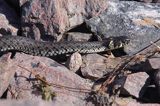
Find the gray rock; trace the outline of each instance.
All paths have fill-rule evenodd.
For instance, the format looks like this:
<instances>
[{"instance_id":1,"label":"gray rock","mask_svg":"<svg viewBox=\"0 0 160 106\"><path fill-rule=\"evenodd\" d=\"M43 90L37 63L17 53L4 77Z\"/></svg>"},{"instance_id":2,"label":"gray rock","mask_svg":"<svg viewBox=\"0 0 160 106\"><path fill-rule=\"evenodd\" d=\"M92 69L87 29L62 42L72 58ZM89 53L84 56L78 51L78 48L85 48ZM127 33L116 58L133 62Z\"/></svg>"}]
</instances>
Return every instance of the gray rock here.
<instances>
[{"instance_id":1,"label":"gray rock","mask_svg":"<svg viewBox=\"0 0 160 106\"><path fill-rule=\"evenodd\" d=\"M121 1L134 1L147 3L158 3L160 1L158 0L118 0Z\"/></svg>"},{"instance_id":2,"label":"gray rock","mask_svg":"<svg viewBox=\"0 0 160 106\"><path fill-rule=\"evenodd\" d=\"M148 84L149 84L149 80L148 79L149 75L147 73L143 72L140 72L136 73L128 75L126 81L124 85L121 93L125 95L129 95L127 96L131 95L137 98L141 98L144 94Z\"/></svg>"},{"instance_id":3,"label":"gray rock","mask_svg":"<svg viewBox=\"0 0 160 106\"><path fill-rule=\"evenodd\" d=\"M148 3L160 3L160 0L136 0L138 1Z\"/></svg>"},{"instance_id":4,"label":"gray rock","mask_svg":"<svg viewBox=\"0 0 160 106\"><path fill-rule=\"evenodd\" d=\"M143 3L132 1L123 1L117 2L119 1L113 2L115 1L110 1L108 4L109 6L107 10L103 13L97 17L91 18L92 19L86 21L86 24L90 27L91 31L98 35L105 36L105 37L116 36L127 36L132 40L126 48L126 52L129 54L133 54L139 51L150 44L151 41L154 41L153 42L159 39L160 37L159 32L160 34L160 25L159 27L160 21L160 4L155 4Z\"/></svg>"},{"instance_id":5,"label":"gray rock","mask_svg":"<svg viewBox=\"0 0 160 106\"><path fill-rule=\"evenodd\" d=\"M107 8L107 1L105 0L100 0L102 1L96 0L82 0L78 1L72 0L68 1L64 0L42 0L44 1L38 0L20 0L20 4L22 7L22 33L26 36L31 34L32 37L35 36L32 30L32 26L34 25L39 29L41 36L48 35L57 38L58 34L62 34L63 33L67 30L69 30L74 27L83 23L84 21L84 19L88 19L99 14Z\"/></svg>"},{"instance_id":6,"label":"gray rock","mask_svg":"<svg viewBox=\"0 0 160 106\"><path fill-rule=\"evenodd\" d=\"M147 3L151 3L153 1L151 0L136 0L138 1Z\"/></svg>"}]
</instances>

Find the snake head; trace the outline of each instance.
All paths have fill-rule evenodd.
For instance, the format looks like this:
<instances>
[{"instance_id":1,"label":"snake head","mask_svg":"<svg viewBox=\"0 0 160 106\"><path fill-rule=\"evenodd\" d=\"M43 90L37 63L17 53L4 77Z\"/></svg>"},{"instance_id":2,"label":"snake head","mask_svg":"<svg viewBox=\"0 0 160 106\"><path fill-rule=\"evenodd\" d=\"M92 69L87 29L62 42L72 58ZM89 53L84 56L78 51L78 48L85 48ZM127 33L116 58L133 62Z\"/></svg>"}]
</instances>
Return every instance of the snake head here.
<instances>
[{"instance_id":1,"label":"snake head","mask_svg":"<svg viewBox=\"0 0 160 106\"><path fill-rule=\"evenodd\" d=\"M115 40L118 40L117 43L118 41L122 43L123 45L124 46L128 44L129 44L130 40L130 38L126 36L118 36L120 37L116 37Z\"/></svg>"},{"instance_id":2,"label":"snake head","mask_svg":"<svg viewBox=\"0 0 160 106\"><path fill-rule=\"evenodd\" d=\"M111 37L107 38L107 45L109 49L115 49L122 48L130 42L130 41L129 37L125 36L119 36L117 37Z\"/></svg>"}]
</instances>

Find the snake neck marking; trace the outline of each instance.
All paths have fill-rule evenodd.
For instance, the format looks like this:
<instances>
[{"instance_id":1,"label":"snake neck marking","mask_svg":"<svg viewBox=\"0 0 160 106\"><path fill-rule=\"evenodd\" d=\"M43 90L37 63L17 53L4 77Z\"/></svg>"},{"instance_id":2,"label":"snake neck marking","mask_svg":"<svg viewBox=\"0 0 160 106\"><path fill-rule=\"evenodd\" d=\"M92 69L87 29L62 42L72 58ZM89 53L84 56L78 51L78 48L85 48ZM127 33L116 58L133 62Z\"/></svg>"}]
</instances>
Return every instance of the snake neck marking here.
<instances>
[{"instance_id":1,"label":"snake neck marking","mask_svg":"<svg viewBox=\"0 0 160 106\"><path fill-rule=\"evenodd\" d=\"M127 43L128 45L129 40L128 38L124 36L118 37L113 37L106 39L102 41L84 42L58 42L60 43L47 42L35 41L35 40L24 37L16 36L3 36L5 37L0 37L0 52L16 51L20 52L24 52L24 53L32 55L49 57L66 54L75 53L73 52L78 52L83 54L90 53L96 53L108 51L116 49L123 48Z\"/></svg>"}]
</instances>

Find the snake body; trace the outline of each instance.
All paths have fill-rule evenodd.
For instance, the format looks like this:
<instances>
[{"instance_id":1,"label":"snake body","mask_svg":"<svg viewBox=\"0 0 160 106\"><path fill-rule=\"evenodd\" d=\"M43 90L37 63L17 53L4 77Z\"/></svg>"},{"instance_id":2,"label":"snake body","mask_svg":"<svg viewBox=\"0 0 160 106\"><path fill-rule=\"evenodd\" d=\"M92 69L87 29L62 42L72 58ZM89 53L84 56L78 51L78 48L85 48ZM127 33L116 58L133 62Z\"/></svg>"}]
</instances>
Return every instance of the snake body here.
<instances>
[{"instance_id":1,"label":"snake body","mask_svg":"<svg viewBox=\"0 0 160 106\"><path fill-rule=\"evenodd\" d=\"M109 38L103 41L84 42L57 42L59 43L47 42L36 41L34 40L29 38L17 36L2 36L4 37L0 37L0 52L16 51L20 52L24 52L24 53L32 55L49 57L66 54L75 53L73 52L78 52L83 54L90 53L94 53L107 51L116 49L124 47L128 42L128 39L125 37L123 37Z\"/></svg>"}]
</instances>

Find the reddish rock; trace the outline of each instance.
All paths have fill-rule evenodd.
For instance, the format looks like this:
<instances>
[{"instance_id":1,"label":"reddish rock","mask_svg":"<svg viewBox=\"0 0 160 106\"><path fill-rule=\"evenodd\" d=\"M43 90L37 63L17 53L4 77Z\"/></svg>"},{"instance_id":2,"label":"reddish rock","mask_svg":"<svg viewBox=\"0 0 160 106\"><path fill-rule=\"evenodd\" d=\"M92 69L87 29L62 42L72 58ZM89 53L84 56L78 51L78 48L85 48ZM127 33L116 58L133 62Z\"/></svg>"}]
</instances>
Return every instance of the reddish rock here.
<instances>
[{"instance_id":1,"label":"reddish rock","mask_svg":"<svg viewBox=\"0 0 160 106\"><path fill-rule=\"evenodd\" d=\"M80 105L76 105L76 103L71 104L73 105L66 103L68 102L64 103L65 102L61 103L55 103L54 101L52 102L48 102L40 100L0 100L0 106L96 106L94 105L87 105L89 104L85 105L81 104Z\"/></svg>"},{"instance_id":2,"label":"reddish rock","mask_svg":"<svg viewBox=\"0 0 160 106\"><path fill-rule=\"evenodd\" d=\"M0 35L9 35L7 34L17 35L18 28L19 26L20 20L15 11L10 7L9 7L5 1L6 0L0 0Z\"/></svg>"},{"instance_id":3,"label":"reddish rock","mask_svg":"<svg viewBox=\"0 0 160 106\"><path fill-rule=\"evenodd\" d=\"M67 33L66 37L67 35L67 41L88 41L90 38L91 40L92 34L84 33L74 32L70 32L68 33Z\"/></svg>"},{"instance_id":4,"label":"reddish rock","mask_svg":"<svg viewBox=\"0 0 160 106\"><path fill-rule=\"evenodd\" d=\"M159 94L159 98L160 96L160 69L156 71L154 75L154 81L158 90Z\"/></svg>"},{"instance_id":5,"label":"reddish rock","mask_svg":"<svg viewBox=\"0 0 160 106\"><path fill-rule=\"evenodd\" d=\"M123 58L107 58L103 56L96 54L87 54L89 55L83 56L83 63L81 67L81 71L83 76L90 79L94 80L100 78L104 75L114 70L114 68L116 68L118 64L122 62Z\"/></svg>"},{"instance_id":6,"label":"reddish rock","mask_svg":"<svg viewBox=\"0 0 160 106\"><path fill-rule=\"evenodd\" d=\"M4 56L0 58L0 97L1 97L8 87L10 83L10 81L14 78L15 70L15 66L13 62L10 58L11 54L6 54L8 55L4 55Z\"/></svg>"},{"instance_id":7,"label":"reddish rock","mask_svg":"<svg viewBox=\"0 0 160 106\"><path fill-rule=\"evenodd\" d=\"M50 86L50 88L51 92L55 92L56 96L54 99L55 99L55 103L66 103L72 105L74 104L79 106L80 104L84 105L85 102L81 99L83 98L84 99L86 94L88 94L84 92L90 92L87 90L90 90L91 86L92 85L76 74L70 71L65 67L48 58L44 57L32 56L24 54L21 54L17 53L16 56L17 57L13 60L16 65L17 63L16 67L15 72L16 70L15 79L11 81L10 87L8 93L7 98L18 99L31 99L29 100L41 99L43 95L42 94L36 87L35 85L39 83L35 80L35 74L46 78L46 80L48 83L52 83L53 86ZM33 72L34 72L34 74L30 73ZM26 68L28 69L23 69Z\"/></svg>"},{"instance_id":8,"label":"reddish rock","mask_svg":"<svg viewBox=\"0 0 160 106\"><path fill-rule=\"evenodd\" d=\"M136 73L128 75L125 83L123 87L122 94L124 94L128 96L129 95L131 95L137 98L141 98L143 95L146 89L147 85L148 84L149 84L148 78L149 76L147 73L143 72L139 72L137 73Z\"/></svg>"},{"instance_id":9,"label":"reddish rock","mask_svg":"<svg viewBox=\"0 0 160 106\"><path fill-rule=\"evenodd\" d=\"M56 37L57 34L60 34L69 29L78 25L82 24L84 21L84 19L88 19L94 16L96 16L102 12L107 8L107 1L105 0L100 0L102 1L96 0L44 0L46 1L36 0L30 1L24 0L20 0L20 4L22 7L22 26L23 24L22 30L24 31L22 31L24 35L31 34L35 36L31 29L32 29L33 25L34 25L39 29L41 36L44 35L50 35Z\"/></svg>"},{"instance_id":10,"label":"reddish rock","mask_svg":"<svg viewBox=\"0 0 160 106\"><path fill-rule=\"evenodd\" d=\"M106 70L106 65L104 63L106 58L97 54L89 54L83 57L83 63L81 68L81 72L84 77L94 80L95 79L97 79L103 76Z\"/></svg>"},{"instance_id":11,"label":"reddish rock","mask_svg":"<svg viewBox=\"0 0 160 106\"><path fill-rule=\"evenodd\" d=\"M125 106L159 106L159 104L157 103L152 103L154 104L150 103L140 103L134 102L130 102Z\"/></svg>"},{"instance_id":12,"label":"reddish rock","mask_svg":"<svg viewBox=\"0 0 160 106\"><path fill-rule=\"evenodd\" d=\"M68 67L71 71L76 72L78 71L82 64L82 56L77 52L75 53L73 53L70 57L66 64L67 64Z\"/></svg>"},{"instance_id":13,"label":"reddish rock","mask_svg":"<svg viewBox=\"0 0 160 106\"><path fill-rule=\"evenodd\" d=\"M134 100L136 99L130 98L116 98L115 101L112 106L159 106L159 104L157 103L139 103L141 102Z\"/></svg>"},{"instance_id":14,"label":"reddish rock","mask_svg":"<svg viewBox=\"0 0 160 106\"><path fill-rule=\"evenodd\" d=\"M54 102L49 102L38 100L33 100L35 101L31 100L0 100L0 106L54 106L55 105ZM56 106L61 106L59 105L58 105Z\"/></svg>"},{"instance_id":15,"label":"reddish rock","mask_svg":"<svg viewBox=\"0 0 160 106\"><path fill-rule=\"evenodd\" d=\"M113 102L113 106L127 106L127 104L129 104L131 102L139 104L140 103L136 102L137 101L131 98L116 98L114 104Z\"/></svg>"},{"instance_id":16,"label":"reddish rock","mask_svg":"<svg viewBox=\"0 0 160 106\"><path fill-rule=\"evenodd\" d=\"M150 60L149 58L147 62L150 67L150 69L160 69L160 58L150 58ZM146 65L147 65L147 64L146 63Z\"/></svg>"}]
</instances>

